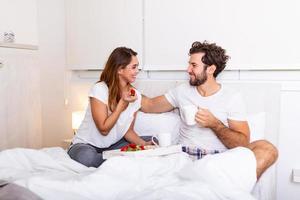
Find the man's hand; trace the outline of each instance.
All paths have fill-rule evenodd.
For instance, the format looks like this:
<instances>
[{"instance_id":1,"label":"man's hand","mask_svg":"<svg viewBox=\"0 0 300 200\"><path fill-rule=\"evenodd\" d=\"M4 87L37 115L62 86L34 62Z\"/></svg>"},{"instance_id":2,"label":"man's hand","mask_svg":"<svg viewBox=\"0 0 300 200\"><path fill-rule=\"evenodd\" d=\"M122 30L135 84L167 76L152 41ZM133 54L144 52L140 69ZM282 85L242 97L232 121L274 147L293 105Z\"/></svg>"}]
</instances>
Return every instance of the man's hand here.
<instances>
[{"instance_id":1,"label":"man's hand","mask_svg":"<svg viewBox=\"0 0 300 200\"><path fill-rule=\"evenodd\" d=\"M217 125L219 120L207 109L201 108L199 108L197 113L196 114L195 119L198 124L202 127L208 128L212 128L216 126Z\"/></svg>"},{"instance_id":2,"label":"man's hand","mask_svg":"<svg viewBox=\"0 0 300 200\"><path fill-rule=\"evenodd\" d=\"M247 146L249 143L249 129L248 125L246 121L236 121L228 120L229 124L229 127L226 126L219 120L207 109L199 108L198 112L196 114L195 121L201 126L206 128L210 128L225 146L230 149L239 146Z\"/></svg>"}]
</instances>

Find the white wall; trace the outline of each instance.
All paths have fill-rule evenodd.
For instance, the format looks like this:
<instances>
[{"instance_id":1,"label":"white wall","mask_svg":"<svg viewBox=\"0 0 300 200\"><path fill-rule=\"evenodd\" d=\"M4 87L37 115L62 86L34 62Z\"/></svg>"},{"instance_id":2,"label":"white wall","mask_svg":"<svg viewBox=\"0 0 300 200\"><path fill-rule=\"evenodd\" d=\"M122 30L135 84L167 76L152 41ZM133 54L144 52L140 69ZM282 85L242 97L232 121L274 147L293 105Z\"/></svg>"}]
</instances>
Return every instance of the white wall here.
<instances>
[{"instance_id":1,"label":"white wall","mask_svg":"<svg viewBox=\"0 0 300 200\"><path fill-rule=\"evenodd\" d=\"M42 113L43 141L43 146L61 146L66 133L72 133L70 116L68 114L64 99L66 90L65 89L67 83L65 81L67 73L65 69L66 62L65 43L65 2L61 0L38 0L38 23L39 45L39 65L41 72L41 81L40 85L41 89Z\"/></svg>"},{"instance_id":2,"label":"white wall","mask_svg":"<svg viewBox=\"0 0 300 200\"><path fill-rule=\"evenodd\" d=\"M299 125L300 121L300 107L299 103L300 99L300 84L298 81L298 86L296 90L287 91L283 90L281 97L281 127L280 132L279 145L280 155L278 163L278 183L277 187L278 193L278 199L286 199L295 200L300 198L300 183L291 182L292 178L292 174L291 172L292 168L300 169L300 161L299 157L300 147L299 143L300 143Z\"/></svg>"}]
</instances>

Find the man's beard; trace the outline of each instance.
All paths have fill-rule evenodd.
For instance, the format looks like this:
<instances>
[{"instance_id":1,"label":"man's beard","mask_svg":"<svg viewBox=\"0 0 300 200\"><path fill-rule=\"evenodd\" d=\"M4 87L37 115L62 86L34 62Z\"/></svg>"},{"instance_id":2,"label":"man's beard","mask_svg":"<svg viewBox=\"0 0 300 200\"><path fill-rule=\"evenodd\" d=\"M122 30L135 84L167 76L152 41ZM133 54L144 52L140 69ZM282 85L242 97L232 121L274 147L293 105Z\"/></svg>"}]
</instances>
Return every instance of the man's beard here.
<instances>
[{"instance_id":1,"label":"man's beard","mask_svg":"<svg viewBox=\"0 0 300 200\"><path fill-rule=\"evenodd\" d=\"M207 75L204 69L200 74L196 75L195 76L195 80L192 80L191 77L189 82L191 86L199 86L205 83L207 79Z\"/></svg>"}]
</instances>

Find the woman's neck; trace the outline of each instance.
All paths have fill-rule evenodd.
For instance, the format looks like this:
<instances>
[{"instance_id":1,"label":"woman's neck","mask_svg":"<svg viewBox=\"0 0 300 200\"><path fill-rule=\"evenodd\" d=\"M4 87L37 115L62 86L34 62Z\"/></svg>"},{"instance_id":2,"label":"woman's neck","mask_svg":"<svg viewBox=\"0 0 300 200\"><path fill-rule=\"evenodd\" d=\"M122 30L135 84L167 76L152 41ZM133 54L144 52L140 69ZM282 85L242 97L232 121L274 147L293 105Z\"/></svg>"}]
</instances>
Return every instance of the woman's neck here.
<instances>
[{"instance_id":1,"label":"woman's neck","mask_svg":"<svg viewBox=\"0 0 300 200\"><path fill-rule=\"evenodd\" d=\"M125 91L129 89L128 88L129 83L125 82L124 80L120 80L119 85L119 86L121 90L121 91Z\"/></svg>"}]
</instances>

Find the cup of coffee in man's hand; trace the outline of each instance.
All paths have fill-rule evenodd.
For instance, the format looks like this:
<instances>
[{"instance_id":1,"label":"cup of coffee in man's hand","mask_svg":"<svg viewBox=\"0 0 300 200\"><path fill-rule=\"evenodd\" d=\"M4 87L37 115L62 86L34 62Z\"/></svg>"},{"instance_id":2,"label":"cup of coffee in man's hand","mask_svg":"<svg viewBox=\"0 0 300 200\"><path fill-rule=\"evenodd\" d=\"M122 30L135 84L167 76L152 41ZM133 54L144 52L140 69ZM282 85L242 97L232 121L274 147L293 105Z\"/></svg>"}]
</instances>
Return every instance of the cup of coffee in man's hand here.
<instances>
[{"instance_id":1,"label":"cup of coffee in man's hand","mask_svg":"<svg viewBox=\"0 0 300 200\"><path fill-rule=\"evenodd\" d=\"M198 108L194 105L185 105L187 106L183 106L181 110L183 118L184 121L187 125L192 126L196 124L195 117L198 110Z\"/></svg>"}]
</instances>

